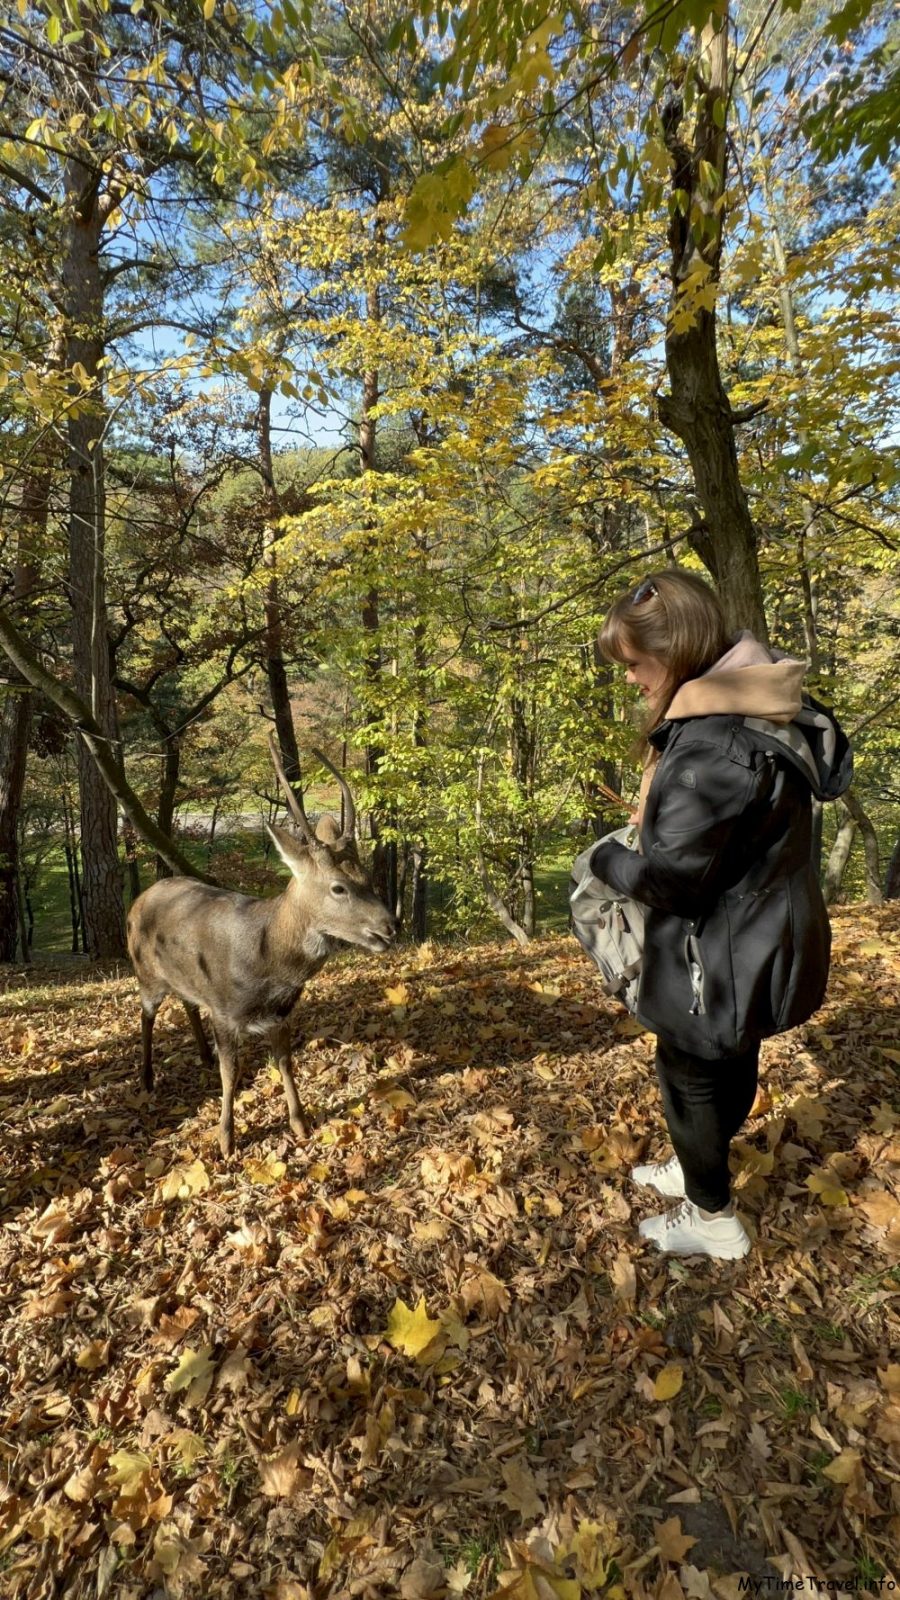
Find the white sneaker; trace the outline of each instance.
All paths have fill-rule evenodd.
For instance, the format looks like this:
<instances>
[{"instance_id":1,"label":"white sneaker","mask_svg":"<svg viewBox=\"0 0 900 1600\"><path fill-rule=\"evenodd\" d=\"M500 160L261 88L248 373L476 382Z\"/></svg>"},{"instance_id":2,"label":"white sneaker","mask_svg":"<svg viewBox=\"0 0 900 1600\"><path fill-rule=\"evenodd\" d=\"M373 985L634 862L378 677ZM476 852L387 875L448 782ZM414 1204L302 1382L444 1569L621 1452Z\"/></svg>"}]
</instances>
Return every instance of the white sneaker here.
<instances>
[{"instance_id":1,"label":"white sneaker","mask_svg":"<svg viewBox=\"0 0 900 1600\"><path fill-rule=\"evenodd\" d=\"M698 1207L685 1197L681 1205L671 1211L647 1218L639 1224L639 1235L658 1245L663 1252L681 1255L702 1254L723 1259L737 1259L743 1257L751 1248L751 1240L737 1215L718 1215L708 1220L702 1217Z\"/></svg>"},{"instance_id":2,"label":"white sneaker","mask_svg":"<svg viewBox=\"0 0 900 1600\"><path fill-rule=\"evenodd\" d=\"M667 1163L653 1163L635 1166L631 1171L631 1177L637 1184L651 1186L664 1196L680 1198L686 1195L683 1172L678 1156L674 1154Z\"/></svg>"}]
</instances>

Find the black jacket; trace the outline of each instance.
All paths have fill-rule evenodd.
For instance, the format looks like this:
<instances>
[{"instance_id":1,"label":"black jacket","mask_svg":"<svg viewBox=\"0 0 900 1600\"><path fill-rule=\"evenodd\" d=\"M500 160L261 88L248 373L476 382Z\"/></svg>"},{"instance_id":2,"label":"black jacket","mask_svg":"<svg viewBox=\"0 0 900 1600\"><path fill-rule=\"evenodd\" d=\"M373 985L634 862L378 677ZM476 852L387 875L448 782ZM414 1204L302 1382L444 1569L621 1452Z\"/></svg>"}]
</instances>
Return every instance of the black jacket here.
<instances>
[{"instance_id":1,"label":"black jacket","mask_svg":"<svg viewBox=\"0 0 900 1600\"><path fill-rule=\"evenodd\" d=\"M804 1022L824 999L830 960L830 925L811 856L811 797L833 799L848 787L853 773L849 743L830 712L805 696L802 712L786 727L757 718L718 713L664 721L649 737L662 754L645 803L640 855L616 843L598 845L591 859L592 870L616 890L646 905L644 958L637 1016L649 1029L681 1048L708 1060L741 1053L760 1040Z\"/></svg>"}]
</instances>

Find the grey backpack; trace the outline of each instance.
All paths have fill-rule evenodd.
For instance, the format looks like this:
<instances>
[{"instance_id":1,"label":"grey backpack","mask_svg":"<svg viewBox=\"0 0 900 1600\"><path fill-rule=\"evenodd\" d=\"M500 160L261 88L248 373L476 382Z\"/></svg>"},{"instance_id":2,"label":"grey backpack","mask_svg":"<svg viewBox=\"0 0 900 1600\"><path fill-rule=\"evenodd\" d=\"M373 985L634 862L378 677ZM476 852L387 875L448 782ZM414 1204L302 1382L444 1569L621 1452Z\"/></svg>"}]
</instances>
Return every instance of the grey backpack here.
<instances>
[{"instance_id":1,"label":"grey backpack","mask_svg":"<svg viewBox=\"0 0 900 1600\"><path fill-rule=\"evenodd\" d=\"M572 932L599 969L604 993L619 999L632 1014L636 1012L639 992L644 939L644 906L635 900L619 895L590 871L590 858L600 842L614 840L633 849L637 849L638 829L632 825L614 831L595 841L576 858L571 869L569 900Z\"/></svg>"}]
</instances>

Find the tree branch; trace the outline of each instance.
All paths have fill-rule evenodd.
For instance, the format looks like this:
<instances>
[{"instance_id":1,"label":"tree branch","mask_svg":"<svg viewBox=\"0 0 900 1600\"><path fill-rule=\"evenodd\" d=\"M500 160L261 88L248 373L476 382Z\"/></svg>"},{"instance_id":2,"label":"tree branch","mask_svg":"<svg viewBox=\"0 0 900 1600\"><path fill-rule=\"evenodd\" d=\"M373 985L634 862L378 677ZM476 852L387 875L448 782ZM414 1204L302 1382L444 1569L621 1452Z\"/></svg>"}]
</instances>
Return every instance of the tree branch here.
<instances>
[{"instance_id":1,"label":"tree branch","mask_svg":"<svg viewBox=\"0 0 900 1600\"><path fill-rule=\"evenodd\" d=\"M0 170L17 185L30 193L44 205L49 206L53 204L53 198L50 193L41 188L31 177L4 160L0 158Z\"/></svg>"},{"instance_id":2,"label":"tree branch","mask_svg":"<svg viewBox=\"0 0 900 1600\"><path fill-rule=\"evenodd\" d=\"M73 727L81 736L108 787L139 834L176 872L209 883L216 881L198 871L148 815L127 781L120 761L116 756L112 745L82 699L45 669L37 655L4 613L0 610L0 644L13 664L32 687L40 691L67 716Z\"/></svg>"}]
</instances>

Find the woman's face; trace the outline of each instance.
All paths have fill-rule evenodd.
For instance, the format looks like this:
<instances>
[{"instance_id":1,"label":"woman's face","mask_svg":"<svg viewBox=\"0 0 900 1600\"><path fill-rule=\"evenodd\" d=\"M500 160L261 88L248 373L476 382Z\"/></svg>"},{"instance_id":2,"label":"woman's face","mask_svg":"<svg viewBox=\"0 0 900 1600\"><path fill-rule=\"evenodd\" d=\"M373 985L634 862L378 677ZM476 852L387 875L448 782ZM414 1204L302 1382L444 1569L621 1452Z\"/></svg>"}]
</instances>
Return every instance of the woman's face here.
<instances>
[{"instance_id":1,"label":"woman's face","mask_svg":"<svg viewBox=\"0 0 900 1600\"><path fill-rule=\"evenodd\" d=\"M666 668L664 662L659 657L641 652L629 644L626 644L623 660L626 670L626 682L637 686L643 696L654 695L663 689L666 679Z\"/></svg>"}]
</instances>

